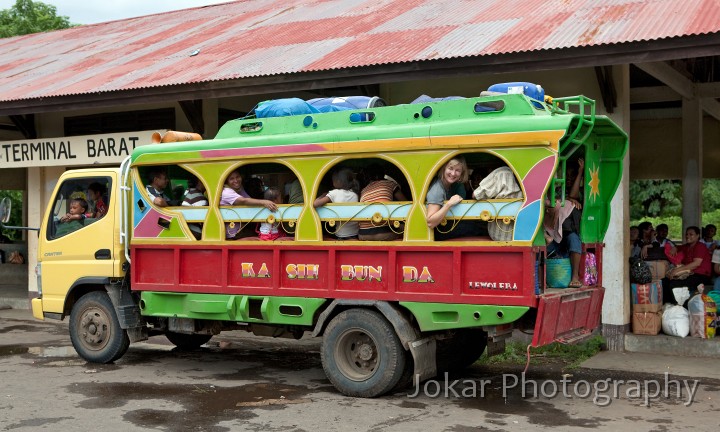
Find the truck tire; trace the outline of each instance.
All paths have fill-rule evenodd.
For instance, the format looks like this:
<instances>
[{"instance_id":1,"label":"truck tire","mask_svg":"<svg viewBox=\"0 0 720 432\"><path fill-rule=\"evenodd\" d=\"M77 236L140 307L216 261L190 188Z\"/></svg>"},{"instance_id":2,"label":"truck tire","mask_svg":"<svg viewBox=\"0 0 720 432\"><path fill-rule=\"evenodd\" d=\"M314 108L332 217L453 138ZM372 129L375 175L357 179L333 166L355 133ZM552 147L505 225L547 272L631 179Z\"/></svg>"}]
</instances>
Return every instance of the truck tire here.
<instances>
[{"instance_id":1,"label":"truck tire","mask_svg":"<svg viewBox=\"0 0 720 432\"><path fill-rule=\"evenodd\" d=\"M438 375L447 372L458 372L463 370L475 363L483 353L487 345L487 333L480 329L459 329L455 331L453 336L449 338L437 340L437 347L436 356Z\"/></svg>"},{"instance_id":2,"label":"truck tire","mask_svg":"<svg viewBox=\"0 0 720 432\"><path fill-rule=\"evenodd\" d=\"M351 309L342 312L332 319L325 331L321 351L322 364L327 377L336 388L345 395L356 397L374 397L387 393L399 382L406 366L406 353L391 324L379 312L363 309Z\"/></svg>"},{"instance_id":3,"label":"truck tire","mask_svg":"<svg viewBox=\"0 0 720 432\"><path fill-rule=\"evenodd\" d=\"M168 340L180 350L187 351L198 349L201 346L208 342L212 337L212 335L198 334L187 334L168 331L165 334Z\"/></svg>"},{"instance_id":4,"label":"truck tire","mask_svg":"<svg viewBox=\"0 0 720 432\"><path fill-rule=\"evenodd\" d=\"M75 350L85 360L96 363L110 363L122 357L129 347L129 339L125 330L120 327L115 310L107 293L98 291L94 291L82 296L72 307L69 326L71 341Z\"/></svg>"}]
</instances>

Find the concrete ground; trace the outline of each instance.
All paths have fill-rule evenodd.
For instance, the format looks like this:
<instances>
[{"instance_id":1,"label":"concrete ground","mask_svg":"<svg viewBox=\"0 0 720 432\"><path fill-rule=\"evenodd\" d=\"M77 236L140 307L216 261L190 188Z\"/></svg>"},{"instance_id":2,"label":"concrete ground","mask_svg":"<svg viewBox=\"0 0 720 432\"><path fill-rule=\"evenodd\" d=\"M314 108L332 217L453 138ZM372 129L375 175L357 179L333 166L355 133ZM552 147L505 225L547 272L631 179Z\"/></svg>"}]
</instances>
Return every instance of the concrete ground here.
<instances>
[{"instance_id":1,"label":"concrete ground","mask_svg":"<svg viewBox=\"0 0 720 432\"><path fill-rule=\"evenodd\" d=\"M717 360L720 356L720 336L714 339L706 340L688 337L682 338L664 335L651 336L627 334L625 344L626 352L603 351L583 363L580 367L588 369L633 372L656 373L660 374L667 372L671 375L699 378L720 379L720 368L717 368ZM29 309L29 302L26 289L20 286L0 289L0 319L6 318L34 320Z\"/></svg>"}]
</instances>

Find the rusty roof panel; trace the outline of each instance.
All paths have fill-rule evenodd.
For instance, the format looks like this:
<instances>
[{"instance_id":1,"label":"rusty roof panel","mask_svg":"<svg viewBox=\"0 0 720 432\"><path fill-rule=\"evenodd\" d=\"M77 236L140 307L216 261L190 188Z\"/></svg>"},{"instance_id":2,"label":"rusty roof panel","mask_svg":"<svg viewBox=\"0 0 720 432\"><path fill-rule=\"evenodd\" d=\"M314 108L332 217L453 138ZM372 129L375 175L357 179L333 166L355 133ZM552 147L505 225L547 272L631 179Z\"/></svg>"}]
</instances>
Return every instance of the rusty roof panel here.
<instances>
[{"instance_id":1,"label":"rusty roof panel","mask_svg":"<svg viewBox=\"0 0 720 432\"><path fill-rule=\"evenodd\" d=\"M245 0L78 27L60 31L0 39L0 101L7 101L98 92L105 92L384 64L479 56L653 40L720 32L720 0L375 0L371 2L352 0Z\"/></svg>"}]
</instances>

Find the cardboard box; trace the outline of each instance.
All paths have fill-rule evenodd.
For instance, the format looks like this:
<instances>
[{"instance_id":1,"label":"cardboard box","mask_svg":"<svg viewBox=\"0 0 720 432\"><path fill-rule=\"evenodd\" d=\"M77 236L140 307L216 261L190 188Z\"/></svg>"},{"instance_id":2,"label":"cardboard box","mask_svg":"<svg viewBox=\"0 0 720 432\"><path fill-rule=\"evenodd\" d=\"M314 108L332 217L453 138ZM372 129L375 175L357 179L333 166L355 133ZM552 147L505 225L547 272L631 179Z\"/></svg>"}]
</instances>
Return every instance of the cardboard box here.
<instances>
[{"instance_id":1,"label":"cardboard box","mask_svg":"<svg viewBox=\"0 0 720 432\"><path fill-rule=\"evenodd\" d=\"M662 311L662 304L657 303L655 304L636 304L632 305L632 312L635 313L647 313L645 312L656 313Z\"/></svg>"},{"instance_id":2,"label":"cardboard box","mask_svg":"<svg viewBox=\"0 0 720 432\"><path fill-rule=\"evenodd\" d=\"M664 278L668 270L669 266L669 262L666 260L659 260L655 261L645 261L651 272L653 281L658 280Z\"/></svg>"},{"instance_id":3,"label":"cardboard box","mask_svg":"<svg viewBox=\"0 0 720 432\"><path fill-rule=\"evenodd\" d=\"M634 334L643 335L657 335L661 328L661 321L662 314L658 312L641 312L639 313L633 313L632 320L632 330Z\"/></svg>"},{"instance_id":4,"label":"cardboard box","mask_svg":"<svg viewBox=\"0 0 720 432\"><path fill-rule=\"evenodd\" d=\"M639 284L631 283L632 299L632 304L662 304L662 285L660 280L654 281L648 284Z\"/></svg>"}]
</instances>

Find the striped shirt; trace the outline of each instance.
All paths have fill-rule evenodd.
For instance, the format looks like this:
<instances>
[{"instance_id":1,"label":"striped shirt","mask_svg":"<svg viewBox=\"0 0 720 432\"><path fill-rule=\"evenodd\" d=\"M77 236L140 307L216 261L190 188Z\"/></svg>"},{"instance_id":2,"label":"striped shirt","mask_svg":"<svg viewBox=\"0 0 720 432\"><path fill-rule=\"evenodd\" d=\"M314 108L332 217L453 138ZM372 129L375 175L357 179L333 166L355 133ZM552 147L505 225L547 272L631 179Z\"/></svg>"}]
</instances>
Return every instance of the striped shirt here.
<instances>
[{"instance_id":1,"label":"striped shirt","mask_svg":"<svg viewBox=\"0 0 720 432\"><path fill-rule=\"evenodd\" d=\"M388 202L394 200L394 192L400 187L396 182L388 180L377 180L369 184L361 191L360 202L370 203L379 202ZM365 222L359 222L359 227L362 229L366 229L376 227L372 222L367 221Z\"/></svg>"}]
</instances>

